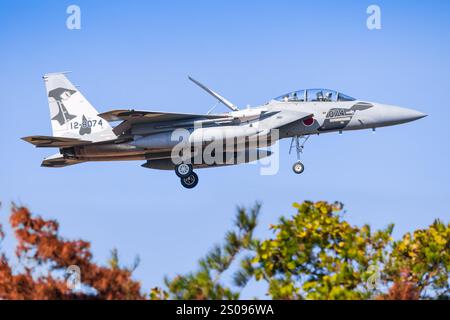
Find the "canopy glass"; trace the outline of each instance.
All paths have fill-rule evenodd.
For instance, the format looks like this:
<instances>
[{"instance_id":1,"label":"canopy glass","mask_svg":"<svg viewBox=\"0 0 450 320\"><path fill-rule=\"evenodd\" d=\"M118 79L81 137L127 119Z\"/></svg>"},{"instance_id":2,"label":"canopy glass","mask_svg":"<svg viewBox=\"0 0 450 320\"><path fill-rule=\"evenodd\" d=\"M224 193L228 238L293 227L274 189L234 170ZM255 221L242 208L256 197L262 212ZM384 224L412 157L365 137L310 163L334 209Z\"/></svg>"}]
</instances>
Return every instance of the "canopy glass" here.
<instances>
[{"instance_id":1,"label":"canopy glass","mask_svg":"<svg viewBox=\"0 0 450 320\"><path fill-rule=\"evenodd\" d=\"M325 102L348 101L355 101L356 99L341 93L334 90L326 89L304 89L285 94L276 98L274 100L285 102Z\"/></svg>"}]
</instances>

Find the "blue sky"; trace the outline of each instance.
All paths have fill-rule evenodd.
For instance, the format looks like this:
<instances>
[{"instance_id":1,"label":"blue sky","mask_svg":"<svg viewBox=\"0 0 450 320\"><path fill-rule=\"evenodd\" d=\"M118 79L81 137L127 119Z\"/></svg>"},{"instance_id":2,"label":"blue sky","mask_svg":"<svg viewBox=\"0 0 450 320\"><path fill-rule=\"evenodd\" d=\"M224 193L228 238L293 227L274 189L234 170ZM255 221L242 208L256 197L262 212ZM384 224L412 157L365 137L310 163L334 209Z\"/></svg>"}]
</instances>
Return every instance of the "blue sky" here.
<instances>
[{"instance_id":1,"label":"blue sky","mask_svg":"<svg viewBox=\"0 0 450 320\"><path fill-rule=\"evenodd\" d=\"M105 263L111 249L117 246L124 262L131 264L135 255L140 254L141 264L135 273L146 289L161 284L164 275L170 276L195 269L196 263L231 227L236 205L250 205L259 199L263 204L259 236L268 236L267 227L281 216L294 214L291 203L304 200L341 200L346 206L348 219L355 224L369 223L378 229L395 222L395 236L428 225L437 217L449 222L450 177L449 122L450 44L447 38L450 27L450 3L441 1L375 1L382 11L382 30L371 31L366 28L366 10L372 1L242 1L19 1L0 2L0 107L2 112L0 174L1 223L6 224L10 201L29 206L33 212L60 221L62 235L91 241L96 261ZM141 162L89 163L62 169L46 169L39 166L42 159L55 150L35 149L19 139L24 136L36 134L51 135L48 106L41 77L44 73L71 70L70 78L100 112L120 108L205 113L216 102L186 79L189 74L207 84L239 106L257 105L291 90L309 87L333 88L361 99L409 107L428 113L429 117L409 124L381 129L376 132L362 131L312 137L306 147L303 159L307 170L299 177L290 170L295 157L288 155L289 140L280 143L280 172L274 176L260 176L258 166L240 166L198 171L201 181L195 190L184 190L172 172L151 171L140 167ZM68 30L66 9L72 3L81 7L81 30ZM244 297L264 296L264 286L252 284L244 292ZM10 238L3 246L11 248L11 230L6 229Z\"/></svg>"}]
</instances>

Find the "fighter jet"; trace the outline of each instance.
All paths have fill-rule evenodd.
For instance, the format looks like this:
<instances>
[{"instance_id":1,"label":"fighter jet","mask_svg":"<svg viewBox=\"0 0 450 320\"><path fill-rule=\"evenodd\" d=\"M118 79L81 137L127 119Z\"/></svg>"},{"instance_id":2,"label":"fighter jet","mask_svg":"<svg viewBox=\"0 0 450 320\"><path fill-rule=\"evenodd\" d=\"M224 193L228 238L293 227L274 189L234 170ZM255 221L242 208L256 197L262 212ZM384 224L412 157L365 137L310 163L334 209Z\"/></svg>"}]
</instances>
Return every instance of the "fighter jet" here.
<instances>
[{"instance_id":1,"label":"fighter jet","mask_svg":"<svg viewBox=\"0 0 450 320\"><path fill-rule=\"evenodd\" d=\"M185 188L191 189L197 185L199 180L194 169L231 165L250 162L270 156L272 153L264 148L272 145L281 139L292 138L290 151L295 150L298 158L293 167L294 173L301 174L305 168L300 159L305 144L311 135L318 135L329 132L341 132L351 130L369 129L406 123L423 118L427 115L414 110L373 102L356 99L335 90L323 89L308 89L295 91L279 96L262 105L256 107L241 109L222 96L190 77L188 78L231 111L222 113L212 113L213 109L205 114L160 112L156 111L140 111L130 108L99 113L67 78L65 73L51 73L43 77L46 86L53 136L29 136L22 139L38 147L50 147L59 148L59 153L44 159L42 167L63 167L90 161L118 161L137 160L146 161L142 166L146 168L165 170L173 170ZM213 160L203 157L208 147Z\"/></svg>"}]
</instances>

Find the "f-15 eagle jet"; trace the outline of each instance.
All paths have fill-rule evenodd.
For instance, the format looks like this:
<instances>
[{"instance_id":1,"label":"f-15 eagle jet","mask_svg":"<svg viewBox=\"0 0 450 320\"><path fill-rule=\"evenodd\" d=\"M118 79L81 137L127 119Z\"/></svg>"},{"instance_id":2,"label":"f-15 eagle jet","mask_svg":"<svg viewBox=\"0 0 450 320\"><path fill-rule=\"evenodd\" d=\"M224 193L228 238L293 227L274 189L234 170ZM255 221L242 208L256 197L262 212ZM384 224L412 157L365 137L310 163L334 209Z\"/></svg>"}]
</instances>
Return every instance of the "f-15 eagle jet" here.
<instances>
[{"instance_id":1,"label":"f-15 eagle jet","mask_svg":"<svg viewBox=\"0 0 450 320\"><path fill-rule=\"evenodd\" d=\"M276 98L263 105L242 110L223 97L192 78L188 78L232 111L218 114L198 114L127 110L114 110L99 114L96 110L73 84L67 79L64 73L54 73L43 76L46 87L50 112L53 136L29 136L22 139L38 147L58 147L60 152L43 160L42 167L63 167L89 161L114 161L137 160L146 161L142 166L146 168L166 170L174 170L185 188L194 188L198 182L198 177L193 169L245 163L270 156L271 152L262 149L284 138L292 138L290 151L296 150L298 160L293 166L293 171L300 175L304 170L304 165L299 161L305 143L311 135L324 133L375 128L400 124L423 118L425 114L414 110L356 99L336 91L325 89L311 89L295 91ZM200 156L212 143L217 144L210 153L214 161ZM113 128L112 123L118 123Z\"/></svg>"}]
</instances>

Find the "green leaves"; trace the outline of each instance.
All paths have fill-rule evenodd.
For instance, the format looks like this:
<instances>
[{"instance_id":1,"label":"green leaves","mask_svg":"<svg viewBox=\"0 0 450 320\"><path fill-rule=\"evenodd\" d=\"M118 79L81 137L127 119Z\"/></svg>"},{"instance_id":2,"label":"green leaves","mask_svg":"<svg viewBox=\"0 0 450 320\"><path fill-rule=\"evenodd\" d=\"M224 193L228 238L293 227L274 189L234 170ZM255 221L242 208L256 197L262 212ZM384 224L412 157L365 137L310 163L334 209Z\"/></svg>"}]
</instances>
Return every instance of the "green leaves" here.
<instances>
[{"instance_id":1,"label":"green leaves","mask_svg":"<svg viewBox=\"0 0 450 320\"><path fill-rule=\"evenodd\" d=\"M275 232L274 238L263 241L258 249L255 261L258 267L265 270L260 273L269 275L269 294L273 297L317 299L360 299L368 297L368 293L363 286L363 273L371 263L381 262L383 255L383 249L387 247L392 229L388 229L372 235L368 226L361 228L354 227L342 219L340 212L341 206L337 207L324 202L315 203L307 201L301 204L293 204L298 213L289 219L280 219L280 223L272 227ZM285 296L289 291L292 296ZM280 282L285 284L280 287ZM273 278L278 279L274 283Z\"/></svg>"},{"instance_id":2,"label":"green leaves","mask_svg":"<svg viewBox=\"0 0 450 320\"><path fill-rule=\"evenodd\" d=\"M391 257L386 267L386 271L395 282L404 282L406 278L416 284L422 298L449 298L450 294L449 280L450 268L450 224L446 225L437 219L428 229L417 230L412 233L405 234L402 239L393 243L393 249ZM403 276L406 272L407 277Z\"/></svg>"},{"instance_id":3,"label":"green leaves","mask_svg":"<svg viewBox=\"0 0 450 320\"><path fill-rule=\"evenodd\" d=\"M177 299L239 299L239 289L244 288L251 279L267 282L267 295L274 299L392 299L449 298L450 240L450 225L446 225L440 221L435 221L429 228L405 234L398 242L392 239L393 225L388 225L384 230L372 230L369 225L353 226L343 218L341 203L314 202L306 201L300 204L295 202L296 213L288 218L281 217L277 224L269 226L274 236L263 240L256 239L253 235L260 209L259 203L250 209L238 208L233 230L227 232L223 244L215 246L199 263L199 271L165 280L169 292L155 290L150 294L156 298L167 297ZM233 269L232 279L235 286L223 284L223 274ZM240 261L232 266L236 260Z\"/></svg>"}]
</instances>

